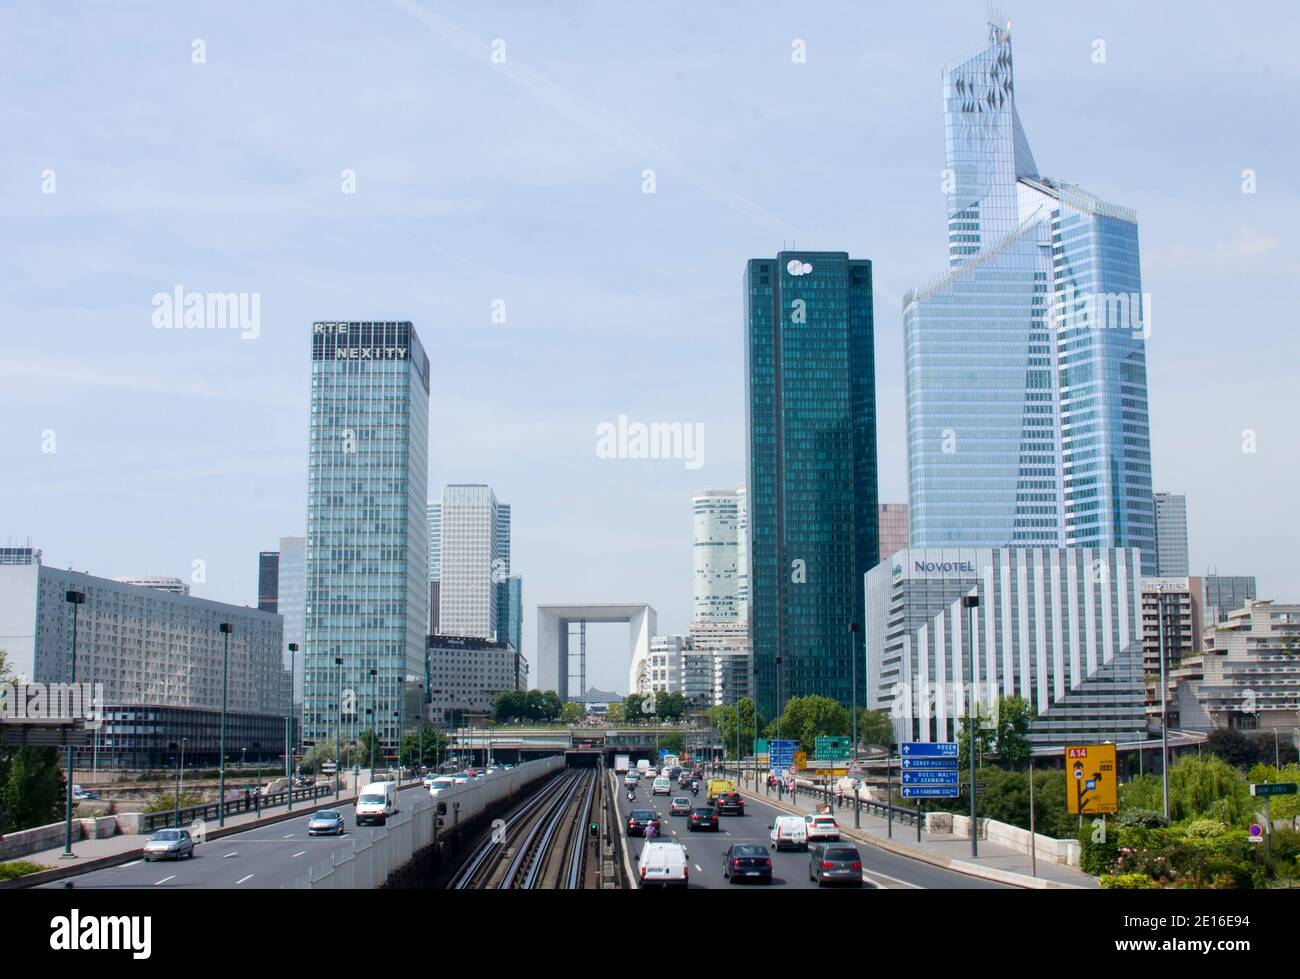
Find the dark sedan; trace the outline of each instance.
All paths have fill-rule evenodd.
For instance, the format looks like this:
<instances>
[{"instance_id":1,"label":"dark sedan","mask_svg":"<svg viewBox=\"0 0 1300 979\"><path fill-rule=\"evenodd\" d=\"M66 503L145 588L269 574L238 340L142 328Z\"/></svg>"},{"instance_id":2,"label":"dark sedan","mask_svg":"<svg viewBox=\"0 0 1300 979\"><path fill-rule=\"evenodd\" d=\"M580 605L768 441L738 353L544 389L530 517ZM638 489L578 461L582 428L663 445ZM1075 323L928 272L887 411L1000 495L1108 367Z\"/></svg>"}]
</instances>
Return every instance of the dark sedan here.
<instances>
[{"instance_id":1,"label":"dark sedan","mask_svg":"<svg viewBox=\"0 0 1300 979\"><path fill-rule=\"evenodd\" d=\"M819 887L828 883L843 883L858 887L863 886L862 865L861 856L855 846L838 843L828 843L810 847L809 879L817 882Z\"/></svg>"},{"instance_id":2,"label":"dark sedan","mask_svg":"<svg viewBox=\"0 0 1300 979\"><path fill-rule=\"evenodd\" d=\"M645 836L647 827L653 825L657 836L660 828L660 821L657 814L654 810L638 809L631 812L627 821L627 836Z\"/></svg>"},{"instance_id":3,"label":"dark sedan","mask_svg":"<svg viewBox=\"0 0 1300 979\"><path fill-rule=\"evenodd\" d=\"M754 844L732 844L726 851L723 861L723 875L731 884L743 880L755 880L760 883L772 884L772 858L766 846Z\"/></svg>"},{"instance_id":4,"label":"dark sedan","mask_svg":"<svg viewBox=\"0 0 1300 979\"><path fill-rule=\"evenodd\" d=\"M716 832L721 828L717 810L713 807L707 806L693 808L688 815L688 829L693 832L699 830L711 830Z\"/></svg>"},{"instance_id":5,"label":"dark sedan","mask_svg":"<svg viewBox=\"0 0 1300 979\"><path fill-rule=\"evenodd\" d=\"M745 806L743 798L738 791L722 792L717 798L716 805L719 813L723 815L732 815L745 816Z\"/></svg>"}]
</instances>

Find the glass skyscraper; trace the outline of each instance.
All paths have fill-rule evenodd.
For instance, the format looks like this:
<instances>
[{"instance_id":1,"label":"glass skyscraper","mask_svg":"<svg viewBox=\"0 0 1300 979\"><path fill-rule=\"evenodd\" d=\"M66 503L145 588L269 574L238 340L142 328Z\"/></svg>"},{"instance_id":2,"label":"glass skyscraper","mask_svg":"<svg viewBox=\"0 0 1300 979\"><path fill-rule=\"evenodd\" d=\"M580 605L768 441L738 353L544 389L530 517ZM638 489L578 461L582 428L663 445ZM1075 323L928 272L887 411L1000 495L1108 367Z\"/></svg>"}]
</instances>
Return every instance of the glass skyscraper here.
<instances>
[{"instance_id":1,"label":"glass skyscraper","mask_svg":"<svg viewBox=\"0 0 1300 979\"><path fill-rule=\"evenodd\" d=\"M757 701L763 715L774 718L789 697L816 694L851 703L853 658L862 641L849 627L863 621L863 577L878 559L877 474L871 262L851 259L845 252L800 252L749 261L745 277L747 416L747 496L749 599ZM857 670L858 704L865 704L865 668Z\"/></svg>"},{"instance_id":2,"label":"glass skyscraper","mask_svg":"<svg viewBox=\"0 0 1300 979\"><path fill-rule=\"evenodd\" d=\"M399 728L413 728L420 716L419 683L424 674L429 550L427 504L429 361L410 322L320 322L313 324L305 606L305 741L332 739L341 716L343 737L351 740L374 725L387 752L395 751Z\"/></svg>"},{"instance_id":3,"label":"glass skyscraper","mask_svg":"<svg viewBox=\"0 0 1300 979\"><path fill-rule=\"evenodd\" d=\"M1004 26L991 24L987 48L944 74L948 205L949 273L904 297L904 321L909 463L910 542L913 547L1138 547L1144 574L1155 574L1155 523L1152 497L1145 347L1151 309L1141 290L1136 214L1066 183L1040 175L1016 110L1010 33Z\"/></svg>"}]
</instances>

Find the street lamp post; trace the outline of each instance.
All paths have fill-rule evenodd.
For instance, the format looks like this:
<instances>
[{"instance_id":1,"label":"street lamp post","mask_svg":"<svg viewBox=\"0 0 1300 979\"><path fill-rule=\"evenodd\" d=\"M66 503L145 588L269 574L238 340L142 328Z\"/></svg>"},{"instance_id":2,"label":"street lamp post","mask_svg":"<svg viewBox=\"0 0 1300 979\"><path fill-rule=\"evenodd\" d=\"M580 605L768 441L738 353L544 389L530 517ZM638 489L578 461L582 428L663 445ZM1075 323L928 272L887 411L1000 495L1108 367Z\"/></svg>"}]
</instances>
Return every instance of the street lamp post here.
<instances>
[{"instance_id":1,"label":"street lamp post","mask_svg":"<svg viewBox=\"0 0 1300 979\"><path fill-rule=\"evenodd\" d=\"M285 755L285 768L287 800L287 811L292 811L292 803L293 781L291 772L292 756L292 743L293 690L295 671L295 658L299 647L297 643L289 643L288 648L291 659L289 675L289 688L288 708L286 716Z\"/></svg>"},{"instance_id":2,"label":"street lamp post","mask_svg":"<svg viewBox=\"0 0 1300 979\"><path fill-rule=\"evenodd\" d=\"M851 635L853 649L852 654L852 750L851 755L854 769L857 765L859 734L858 730L856 665L858 654L856 635L859 630L859 623L853 622L849 627ZM860 828L860 774L854 776L854 790L855 794L854 821L855 828Z\"/></svg>"},{"instance_id":3,"label":"street lamp post","mask_svg":"<svg viewBox=\"0 0 1300 979\"><path fill-rule=\"evenodd\" d=\"M61 858L75 858L72 848L72 826L74 750L70 736L67 752L66 816L65 821L65 850ZM78 607L87 600L84 592L69 590L65 592L65 601L73 606L73 615L72 643L69 670L69 685L70 691L75 683Z\"/></svg>"},{"instance_id":4,"label":"street lamp post","mask_svg":"<svg viewBox=\"0 0 1300 979\"><path fill-rule=\"evenodd\" d=\"M228 671L228 649L229 639L232 629L232 623L220 623L219 629L223 637L223 670L222 703L219 750L220 754L219 807L218 826L223 828L224 824L226 796L225 791L226 754L225 750L227 723Z\"/></svg>"},{"instance_id":5,"label":"street lamp post","mask_svg":"<svg viewBox=\"0 0 1300 979\"><path fill-rule=\"evenodd\" d=\"M1168 824L1170 815L1168 762L1168 735L1166 689L1166 657L1164 633L1164 592L1157 592L1158 647L1159 659L1159 674L1161 701L1161 741L1163 812L1165 823Z\"/></svg>"},{"instance_id":6,"label":"street lamp post","mask_svg":"<svg viewBox=\"0 0 1300 979\"><path fill-rule=\"evenodd\" d=\"M177 781L175 811L175 816L176 828L180 828L180 802L183 780L184 747L187 739L182 737L179 747L177 771Z\"/></svg>"},{"instance_id":7,"label":"street lamp post","mask_svg":"<svg viewBox=\"0 0 1300 979\"><path fill-rule=\"evenodd\" d=\"M336 727L335 787L335 798L337 803L340 797L340 791L342 771L341 744L342 704L342 657L335 657L335 664L337 668L338 676L337 716Z\"/></svg>"},{"instance_id":8,"label":"street lamp post","mask_svg":"<svg viewBox=\"0 0 1300 979\"><path fill-rule=\"evenodd\" d=\"M967 612L968 633L970 637L965 657L968 689L966 722L968 743L970 811L970 836L972 857L978 857L978 837L976 797L977 793L975 741L975 722L976 712L974 684L974 609L979 606L979 598L976 594L962 597L962 606Z\"/></svg>"},{"instance_id":9,"label":"street lamp post","mask_svg":"<svg viewBox=\"0 0 1300 979\"><path fill-rule=\"evenodd\" d=\"M377 738L376 728L378 719L377 708L377 677L378 671L375 667L369 670L372 692L370 714L371 721L370 742L370 778L374 777L376 742Z\"/></svg>"}]
</instances>

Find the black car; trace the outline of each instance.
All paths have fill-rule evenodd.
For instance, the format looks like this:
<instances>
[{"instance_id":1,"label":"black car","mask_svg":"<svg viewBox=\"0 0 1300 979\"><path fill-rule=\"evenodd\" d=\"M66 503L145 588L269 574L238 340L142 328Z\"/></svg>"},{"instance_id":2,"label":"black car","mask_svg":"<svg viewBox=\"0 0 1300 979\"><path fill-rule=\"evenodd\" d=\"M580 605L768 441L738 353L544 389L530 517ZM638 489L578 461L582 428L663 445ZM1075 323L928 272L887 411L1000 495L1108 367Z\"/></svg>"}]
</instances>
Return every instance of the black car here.
<instances>
[{"instance_id":1,"label":"black car","mask_svg":"<svg viewBox=\"0 0 1300 979\"><path fill-rule=\"evenodd\" d=\"M861 855L855 846L839 843L825 843L810 847L809 879L817 882L819 887L827 883L844 883L861 888L863 884Z\"/></svg>"},{"instance_id":2,"label":"black car","mask_svg":"<svg viewBox=\"0 0 1300 979\"><path fill-rule=\"evenodd\" d=\"M692 808L688 817L688 827L691 832L708 829L717 832L720 828L720 822L716 808L709 806Z\"/></svg>"},{"instance_id":3,"label":"black car","mask_svg":"<svg viewBox=\"0 0 1300 979\"><path fill-rule=\"evenodd\" d=\"M722 792L717 798L715 804L720 814L725 815L736 815L743 816L745 812L743 798L738 791Z\"/></svg>"},{"instance_id":4,"label":"black car","mask_svg":"<svg viewBox=\"0 0 1300 979\"><path fill-rule=\"evenodd\" d=\"M653 825L657 836L660 828L660 821L655 810L640 809L631 811L627 821L627 836L645 836L647 827Z\"/></svg>"},{"instance_id":5,"label":"black car","mask_svg":"<svg viewBox=\"0 0 1300 979\"><path fill-rule=\"evenodd\" d=\"M731 883L735 883L739 880L756 880L760 883L772 884L772 859L767 847L759 844L731 844L724 855L723 864L723 876Z\"/></svg>"}]
</instances>

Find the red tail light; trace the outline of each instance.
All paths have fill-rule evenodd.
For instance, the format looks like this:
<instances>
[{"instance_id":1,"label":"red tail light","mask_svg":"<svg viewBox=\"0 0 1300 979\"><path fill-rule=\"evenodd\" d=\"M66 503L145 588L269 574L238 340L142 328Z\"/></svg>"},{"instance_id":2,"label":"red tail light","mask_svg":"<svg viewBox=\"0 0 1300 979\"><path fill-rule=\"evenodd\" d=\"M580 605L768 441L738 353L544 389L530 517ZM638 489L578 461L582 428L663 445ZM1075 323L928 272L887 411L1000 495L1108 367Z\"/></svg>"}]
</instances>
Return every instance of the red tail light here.
<instances>
[{"instance_id":1,"label":"red tail light","mask_svg":"<svg viewBox=\"0 0 1300 979\"><path fill-rule=\"evenodd\" d=\"M732 862L733 868L739 868L742 864L738 858L734 858Z\"/></svg>"},{"instance_id":2,"label":"red tail light","mask_svg":"<svg viewBox=\"0 0 1300 979\"><path fill-rule=\"evenodd\" d=\"M770 869L772 865L772 862L770 858L764 859L764 865Z\"/></svg>"},{"instance_id":3,"label":"red tail light","mask_svg":"<svg viewBox=\"0 0 1300 979\"><path fill-rule=\"evenodd\" d=\"M858 871L862 870L862 863L859 861L854 861L851 865L853 869Z\"/></svg>"},{"instance_id":4,"label":"red tail light","mask_svg":"<svg viewBox=\"0 0 1300 979\"><path fill-rule=\"evenodd\" d=\"M831 869L834 865L829 861L823 860L821 864L822 869Z\"/></svg>"}]
</instances>

